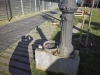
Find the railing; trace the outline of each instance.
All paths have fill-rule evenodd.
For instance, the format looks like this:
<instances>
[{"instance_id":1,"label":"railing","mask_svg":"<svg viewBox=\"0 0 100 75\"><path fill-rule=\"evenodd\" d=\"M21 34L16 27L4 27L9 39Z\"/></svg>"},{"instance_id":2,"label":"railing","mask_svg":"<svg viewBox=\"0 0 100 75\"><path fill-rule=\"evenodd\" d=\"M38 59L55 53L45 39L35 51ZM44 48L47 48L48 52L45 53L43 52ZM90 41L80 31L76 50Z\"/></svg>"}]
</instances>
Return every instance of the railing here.
<instances>
[{"instance_id":1,"label":"railing","mask_svg":"<svg viewBox=\"0 0 100 75\"><path fill-rule=\"evenodd\" d=\"M9 20L10 19L15 16L21 15L25 15L25 14L33 12L37 12L45 10L49 10L50 8L54 8L58 6L58 4L59 0L0 0L0 20L7 19Z\"/></svg>"}]
</instances>

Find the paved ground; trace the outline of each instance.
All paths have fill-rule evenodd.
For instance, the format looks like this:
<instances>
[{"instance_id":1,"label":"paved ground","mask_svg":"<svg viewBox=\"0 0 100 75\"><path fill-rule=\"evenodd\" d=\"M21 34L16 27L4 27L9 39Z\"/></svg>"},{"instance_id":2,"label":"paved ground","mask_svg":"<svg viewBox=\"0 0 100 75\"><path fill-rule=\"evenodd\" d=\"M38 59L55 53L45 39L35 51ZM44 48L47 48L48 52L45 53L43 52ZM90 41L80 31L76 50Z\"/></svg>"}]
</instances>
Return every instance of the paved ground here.
<instances>
[{"instance_id":1,"label":"paved ground","mask_svg":"<svg viewBox=\"0 0 100 75\"><path fill-rule=\"evenodd\" d=\"M31 69L33 66L32 67L31 63L35 57L34 58L35 49L39 46L37 45L42 45L44 41L49 40L47 39L51 39L50 38L53 33L55 29L56 31L56 26L53 26L47 23L49 22L45 21L46 22L42 23L43 24L33 29L31 32L24 36L22 36L20 40L11 46L0 54L0 75L4 75L2 74L9 75L32 75L31 70ZM33 75L35 75L34 73Z\"/></svg>"},{"instance_id":2,"label":"paved ground","mask_svg":"<svg viewBox=\"0 0 100 75\"><path fill-rule=\"evenodd\" d=\"M35 57L34 56L34 51L38 46L40 44L44 44L42 43L51 37L51 33L52 35L55 29L56 31L56 27L49 24L48 25L48 21L52 21L51 17L45 14L48 14L52 16L53 15L57 13L58 11L59 10L55 10L53 11L35 16L24 20L20 21L7 25L3 27L0 27L0 49L1 51L6 48L7 48L7 49L0 53L0 75L32 75L31 70L32 66L31 63ZM45 22L45 23L42 22L46 21ZM42 24L42 25L39 24L43 23ZM17 41L19 42L16 42ZM14 43L16 44L13 44Z\"/></svg>"},{"instance_id":3,"label":"paved ground","mask_svg":"<svg viewBox=\"0 0 100 75\"><path fill-rule=\"evenodd\" d=\"M1 51L5 48L7 48L6 50L0 53L0 75L32 75L32 71L31 68L34 67L31 63L33 62L35 50L38 46L39 45L43 44L43 42L49 39L50 39L51 36L56 29L56 26L51 25L46 21L45 20L49 20L52 21L52 18L51 20L49 15L49 18L46 14L42 14L40 15L33 17L20 21L10 24L0 28L0 47ZM73 29L73 34L76 34L78 31L81 25L81 23L77 23L79 24ZM55 13L59 10L56 10L48 13L46 13L50 15L57 14ZM19 40L18 42L15 41ZM15 44L12 43L16 42ZM12 46L9 45L13 44ZM44 21L46 22L44 23L43 23ZM1 49L2 47L3 49ZM34 73L33 75L35 75Z\"/></svg>"},{"instance_id":4,"label":"paved ground","mask_svg":"<svg viewBox=\"0 0 100 75\"><path fill-rule=\"evenodd\" d=\"M7 48L19 39L22 37L20 36L26 35L28 33L37 26L44 22L47 18L48 20L47 16L48 17L46 14L48 14L52 16L52 15L57 14L55 13L59 11L58 10L55 10L48 12L45 14L43 14L43 13L39 15L32 17L31 17L27 19L26 19L16 22L6 25L2 27L0 27L0 52L5 49Z\"/></svg>"}]
</instances>

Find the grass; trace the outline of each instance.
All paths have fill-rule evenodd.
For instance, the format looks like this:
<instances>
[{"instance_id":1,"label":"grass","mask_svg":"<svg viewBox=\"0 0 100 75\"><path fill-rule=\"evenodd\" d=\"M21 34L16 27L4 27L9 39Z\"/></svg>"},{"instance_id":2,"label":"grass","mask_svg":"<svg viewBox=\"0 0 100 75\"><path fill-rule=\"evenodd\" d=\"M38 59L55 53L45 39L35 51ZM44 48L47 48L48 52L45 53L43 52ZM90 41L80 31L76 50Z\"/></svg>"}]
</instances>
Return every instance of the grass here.
<instances>
[{"instance_id":1,"label":"grass","mask_svg":"<svg viewBox=\"0 0 100 75\"><path fill-rule=\"evenodd\" d=\"M77 41L73 41L76 43L74 43L74 47L76 50L80 50L80 58L81 58L79 67L78 74L76 75L99 75L100 73L100 63L99 65L100 61L100 50L99 52L100 48L99 50L100 42L100 38L99 40L100 36L100 20L99 22L100 18L100 13L99 15L100 9L94 9L93 14L91 25L91 27L89 39L93 41L93 43L97 45L98 47L99 48L88 47L86 48L82 46L78 45L79 44L75 42L79 42ZM85 25L83 33L83 37L85 38L86 37L86 33L89 20L89 18L87 18L85 22ZM73 36L73 39L79 38L79 32L77 35ZM58 35L60 34L56 35L56 36L60 36ZM58 32L59 34L59 29Z\"/></svg>"},{"instance_id":2,"label":"grass","mask_svg":"<svg viewBox=\"0 0 100 75\"><path fill-rule=\"evenodd\" d=\"M95 9L94 8L93 15L91 23L90 36L90 38L94 41L100 46L100 42L99 44L100 38L99 40L100 36L100 13L99 15L100 9L97 10ZM88 23L90 21L86 20L85 22L85 26L84 31L88 30L87 29Z\"/></svg>"},{"instance_id":3,"label":"grass","mask_svg":"<svg viewBox=\"0 0 100 75\"><path fill-rule=\"evenodd\" d=\"M77 23L81 21L83 17L84 16L77 16L76 18L75 16L74 25L74 26L78 24ZM85 9L88 13L90 9L91 8L80 8L78 9L84 11Z\"/></svg>"},{"instance_id":4,"label":"grass","mask_svg":"<svg viewBox=\"0 0 100 75\"><path fill-rule=\"evenodd\" d=\"M82 16L77 16L76 18L75 16L74 25L75 27L79 21L80 22L82 20Z\"/></svg>"},{"instance_id":5,"label":"grass","mask_svg":"<svg viewBox=\"0 0 100 75\"><path fill-rule=\"evenodd\" d=\"M78 75L99 75L100 73L100 13L99 15L100 9L94 9L93 12L91 23L91 27L89 36L89 40L90 40L87 48L84 47L79 45L74 45L75 49L81 50L80 51L80 59L81 57L78 73ZM87 38L86 37L86 33L88 25L89 19L88 17L85 22L85 24L83 32L83 39ZM79 32L77 35L73 36L74 38L78 38L79 36ZM90 44L91 43L94 45L90 46ZM96 44L96 48L95 46Z\"/></svg>"}]
</instances>

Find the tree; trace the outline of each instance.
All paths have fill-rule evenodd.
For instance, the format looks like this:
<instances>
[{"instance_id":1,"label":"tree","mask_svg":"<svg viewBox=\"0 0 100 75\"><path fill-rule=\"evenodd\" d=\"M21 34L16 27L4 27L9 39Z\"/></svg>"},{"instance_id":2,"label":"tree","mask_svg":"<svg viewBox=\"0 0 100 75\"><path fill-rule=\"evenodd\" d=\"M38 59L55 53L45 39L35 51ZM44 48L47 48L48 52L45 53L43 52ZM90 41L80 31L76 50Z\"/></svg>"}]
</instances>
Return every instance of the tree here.
<instances>
[{"instance_id":1,"label":"tree","mask_svg":"<svg viewBox=\"0 0 100 75\"><path fill-rule=\"evenodd\" d=\"M92 14L94 3L95 0L92 1L92 6L90 12L89 22L87 30L86 40L85 45L87 48L88 44L89 34L90 30L90 26L91 22Z\"/></svg>"}]
</instances>

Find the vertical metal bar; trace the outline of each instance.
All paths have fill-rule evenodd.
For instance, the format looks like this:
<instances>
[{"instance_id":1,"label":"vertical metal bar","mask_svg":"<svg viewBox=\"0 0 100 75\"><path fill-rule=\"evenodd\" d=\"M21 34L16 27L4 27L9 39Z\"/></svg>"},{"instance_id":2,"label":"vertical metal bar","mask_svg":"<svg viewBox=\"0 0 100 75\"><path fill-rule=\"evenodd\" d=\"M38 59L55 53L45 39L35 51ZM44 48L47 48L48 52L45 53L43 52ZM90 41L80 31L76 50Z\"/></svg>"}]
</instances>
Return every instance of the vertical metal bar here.
<instances>
[{"instance_id":1,"label":"vertical metal bar","mask_svg":"<svg viewBox=\"0 0 100 75\"><path fill-rule=\"evenodd\" d=\"M56 6L56 0L55 1L55 8Z\"/></svg>"},{"instance_id":2,"label":"vertical metal bar","mask_svg":"<svg viewBox=\"0 0 100 75\"><path fill-rule=\"evenodd\" d=\"M12 18L12 14L11 5L10 0L8 0L9 5L10 17L10 21Z\"/></svg>"},{"instance_id":3,"label":"vertical metal bar","mask_svg":"<svg viewBox=\"0 0 100 75\"><path fill-rule=\"evenodd\" d=\"M24 15L23 3L23 1L21 0L21 5L22 11L22 15Z\"/></svg>"},{"instance_id":4,"label":"vertical metal bar","mask_svg":"<svg viewBox=\"0 0 100 75\"><path fill-rule=\"evenodd\" d=\"M51 0L50 1L50 9L51 7Z\"/></svg>"},{"instance_id":5,"label":"vertical metal bar","mask_svg":"<svg viewBox=\"0 0 100 75\"><path fill-rule=\"evenodd\" d=\"M8 11L7 4L6 0L5 1L5 7L7 16L8 22L9 20L10 22L9 17Z\"/></svg>"},{"instance_id":6,"label":"vertical metal bar","mask_svg":"<svg viewBox=\"0 0 100 75\"><path fill-rule=\"evenodd\" d=\"M44 11L44 0L42 0L42 7Z\"/></svg>"},{"instance_id":7,"label":"vertical metal bar","mask_svg":"<svg viewBox=\"0 0 100 75\"><path fill-rule=\"evenodd\" d=\"M53 1L53 9L54 7L54 0Z\"/></svg>"},{"instance_id":8,"label":"vertical metal bar","mask_svg":"<svg viewBox=\"0 0 100 75\"><path fill-rule=\"evenodd\" d=\"M31 1L32 2L31 0L30 0L29 4L30 2L30 12L32 12L32 9L31 11L32 7Z\"/></svg>"},{"instance_id":9,"label":"vertical metal bar","mask_svg":"<svg viewBox=\"0 0 100 75\"><path fill-rule=\"evenodd\" d=\"M39 11L41 11L41 5L40 7L41 3L40 5L40 0L39 1Z\"/></svg>"},{"instance_id":10,"label":"vertical metal bar","mask_svg":"<svg viewBox=\"0 0 100 75\"><path fill-rule=\"evenodd\" d=\"M36 0L35 1L35 13L37 11Z\"/></svg>"}]
</instances>

